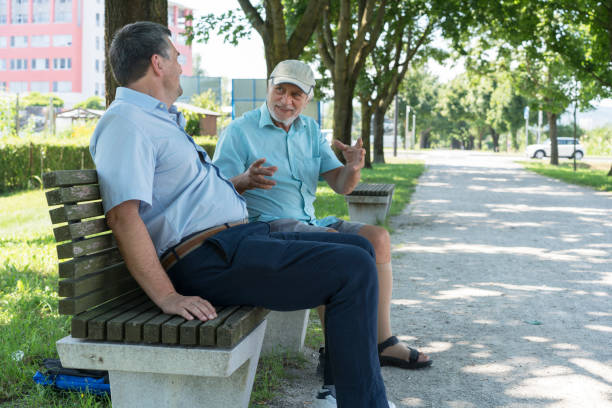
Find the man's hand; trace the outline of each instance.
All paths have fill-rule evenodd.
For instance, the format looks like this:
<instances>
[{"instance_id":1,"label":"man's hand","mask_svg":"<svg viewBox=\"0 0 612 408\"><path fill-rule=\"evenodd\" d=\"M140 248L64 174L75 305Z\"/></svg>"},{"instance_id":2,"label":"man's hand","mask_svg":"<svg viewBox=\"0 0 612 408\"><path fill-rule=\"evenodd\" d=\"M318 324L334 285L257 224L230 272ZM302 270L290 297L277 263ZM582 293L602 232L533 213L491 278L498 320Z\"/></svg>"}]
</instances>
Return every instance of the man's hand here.
<instances>
[{"instance_id":1,"label":"man's hand","mask_svg":"<svg viewBox=\"0 0 612 408\"><path fill-rule=\"evenodd\" d=\"M158 304L164 313L169 314L174 314L179 315L188 320L192 320L195 318L204 321L215 319L217 316L215 309L209 302L197 296L183 296L175 292L173 292L160 300Z\"/></svg>"},{"instance_id":2,"label":"man's hand","mask_svg":"<svg viewBox=\"0 0 612 408\"><path fill-rule=\"evenodd\" d=\"M232 182L237 191L241 194L245 191L256 188L269 189L276 185L276 182L265 177L272 177L278 168L274 166L263 167L262 165L267 160L264 158L260 158L251 164L245 172L231 179Z\"/></svg>"},{"instance_id":3,"label":"man's hand","mask_svg":"<svg viewBox=\"0 0 612 408\"><path fill-rule=\"evenodd\" d=\"M334 145L337 149L341 151L346 161L346 165L349 169L354 171L359 170L363 168L365 163L365 149L363 149L363 143L361 138L358 138L354 146L350 146L344 144L338 140L333 141Z\"/></svg>"}]
</instances>

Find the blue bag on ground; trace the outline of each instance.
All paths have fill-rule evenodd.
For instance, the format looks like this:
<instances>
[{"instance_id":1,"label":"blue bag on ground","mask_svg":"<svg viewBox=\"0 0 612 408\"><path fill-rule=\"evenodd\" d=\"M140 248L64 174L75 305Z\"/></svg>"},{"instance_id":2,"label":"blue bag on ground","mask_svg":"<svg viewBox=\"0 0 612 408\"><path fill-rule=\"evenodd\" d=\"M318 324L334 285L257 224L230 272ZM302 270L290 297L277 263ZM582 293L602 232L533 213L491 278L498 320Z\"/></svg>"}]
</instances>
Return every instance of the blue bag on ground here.
<instances>
[{"instance_id":1,"label":"blue bag on ground","mask_svg":"<svg viewBox=\"0 0 612 408\"><path fill-rule=\"evenodd\" d=\"M85 392L100 395L105 395L110 393L110 385L107 371L64 368L59 359L44 359L42 369L37 371L33 378L36 383L46 386L53 386L59 389L71 391Z\"/></svg>"}]
</instances>

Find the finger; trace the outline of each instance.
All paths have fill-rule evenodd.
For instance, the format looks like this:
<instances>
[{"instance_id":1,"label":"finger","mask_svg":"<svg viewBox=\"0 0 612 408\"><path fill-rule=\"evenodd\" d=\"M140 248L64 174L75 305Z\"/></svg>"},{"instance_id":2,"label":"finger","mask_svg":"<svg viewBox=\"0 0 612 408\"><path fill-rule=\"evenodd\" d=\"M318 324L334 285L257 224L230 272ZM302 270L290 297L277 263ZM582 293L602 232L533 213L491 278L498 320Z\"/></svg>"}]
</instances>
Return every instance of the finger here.
<instances>
[{"instance_id":1,"label":"finger","mask_svg":"<svg viewBox=\"0 0 612 408\"><path fill-rule=\"evenodd\" d=\"M215 309L214 306L207 301L205 300L203 300L204 305L207 310L207 312L209 319L213 319L217 317L217 314Z\"/></svg>"},{"instance_id":2,"label":"finger","mask_svg":"<svg viewBox=\"0 0 612 408\"><path fill-rule=\"evenodd\" d=\"M257 168L261 166L266 160L265 158L260 158L252 163L250 167L255 168Z\"/></svg>"},{"instance_id":3,"label":"finger","mask_svg":"<svg viewBox=\"0 0 612 408\"><path fill-rule=\"evenodd\" d=\"M360 138L362 137L358 138L354 146L360 148L362 148L363 144L362 138Z\"/></svg>"},{"instance_id":4,"label":"finger","mask_svg":"<svg viewBox=\"0 0 612 408\"><path fill-rule=\"evenodd\" d=\"M202 317L209 319L213 319L217 317L215 309L208 301L199 297L193 297L189 299L192 302L188 305L193 306L188 310L195 312L197 317L202 321Z\"/></svg>"},{"instance_id":5,"label":"finger","mask_svg":"<svg viewBox=\"0 0 612 408\"><path fill-rule=\"evenodd\" d=\"M346 150L347 147L348 149L348 146L336 139L334 139L333 142L334 145L337 149L342 150Z\"/></svg>"},{"instance_id":6,"label":"finger","mask_svg":"<svg viewBox=\"0 0 612 408\"><path fill-rule=\"evenodd\" d=\"M254 171L255 176L256 175L265 176L273 176L275 171L276 170L272 170L268 167L261 167Z\"/></svg>"}]
</instances>

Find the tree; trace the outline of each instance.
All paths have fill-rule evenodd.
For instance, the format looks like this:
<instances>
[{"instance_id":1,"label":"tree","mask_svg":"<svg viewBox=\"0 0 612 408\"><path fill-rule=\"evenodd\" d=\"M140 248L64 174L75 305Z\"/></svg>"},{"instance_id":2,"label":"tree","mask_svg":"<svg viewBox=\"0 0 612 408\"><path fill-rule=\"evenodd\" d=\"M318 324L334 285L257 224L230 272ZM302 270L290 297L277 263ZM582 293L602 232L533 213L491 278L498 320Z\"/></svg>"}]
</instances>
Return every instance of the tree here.
<instances>
[{"instance_id":1,"label":"tree","mask_svg":"<svg viewBox=\"0 0 612 408\"><path fill-rule=\"evenodd\" d=\"M202 17L195 25L193 29L188 28L187 33L190 40L208 41L210 32L217 30L218 34L225 36L225 41L236 45L240 39L249 36L251 32L249 26L255 29L263 40L268 76L279 62L288 59L299 59L319 23L319 11L325 0L284 0L264 0L262 5L254 6L250 0L238 0L242 11L236 10L231 10L218 16L211 14Z\"/></svg>"},{"instance_id":2,"label":"tree","mask_svg":"<svg viewBox=\"0 0 612 408\"><path fill-rule=\"evenodd\" d=\"M50 100L52 100L53 107L60 108L64 106L64 101L56 95L50 94L42 94L38 92L30 92L30 93L20 98L20 104L22 107L33 106L37 106L44 107L49 106Z\"/></svg>"},{"instance_id":3,"label":"tree","mask_svg":"<svg viewBox=\"0 0 612 408\"><path fill-rule=\"evenodd\" d=\"M106 55L105 60L109 62L108 52L114 33L125 25L139 21L152 21L167 26L168 24L167 18L168 0L133 0L129 1L119 0L105 0L105 45ZM110 63L106 63L105 68L106 107L108 107L115 97L115 91L118 85L112 73Z\"/></svg>"},{"instance_id":4,"label":"tree","mask_svg":"<svg viewBox=\"0 0 612 408\"><path fill-rule=\"evenodd\" d=\"M94 109L100 110L104 110L105 109L104 102L102 98L98 96L92 96L81 102L74 105L75 108Z\"/></svg>"},{"instance_id":5,"label":"tree","mask_svg":"<svg viewBox=\"0 0 612 408\"><path fill-rule=\"evenodd\" d=\"M352 102L358 78L365 64L368 54L373 50L384 27L386 6L387 1L362 0L356 3L346 0L328 0L322 10L322 24L318 26L316 38L320 57L324 65L331 73L332 85L334 93L334 125L333 130L334 138L346 144L351 144L351 132L353 113Z\"/></svg>"},{"instance_id":6,"label":"tree","mask_svg":"<svg viewBox=\"0 0 612 408\"><path fill-rule=\"evenodd\" d=\"M370 138L371 118L374 113L374 163L384 163L383 142L385 114L398 91L400 85L408 71L408 67L422 47L430 41L430 35L434 26L434 19L428 17L428 7L427 2L416 0L392 3L387 11L389 18L385 23L385 28L375 47L369 55L369 64L362 71L358 81L357 92L361 103L362 137L366 151L366 167L370 167Z\"/></svg>"}]
</instances>

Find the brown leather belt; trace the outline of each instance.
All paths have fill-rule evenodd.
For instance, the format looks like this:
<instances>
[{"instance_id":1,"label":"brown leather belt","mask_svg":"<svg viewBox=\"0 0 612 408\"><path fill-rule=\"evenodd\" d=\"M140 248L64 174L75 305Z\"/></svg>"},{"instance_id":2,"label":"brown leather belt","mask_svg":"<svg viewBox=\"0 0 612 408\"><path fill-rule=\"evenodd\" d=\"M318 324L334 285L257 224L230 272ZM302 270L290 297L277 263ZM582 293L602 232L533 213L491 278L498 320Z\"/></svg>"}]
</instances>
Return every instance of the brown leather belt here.
<instances>
[{"instance_id":1,"label":"brown leather belt","mask_svg":"<svg viewBox=\"0 0 612 408\"><path fill-rule=\"evenodd\" d=\"M222 231L230 228L234 226L243 224L247 222L246 219L232 223L228 223L207 229L200 232L171 248L168 253L161 258L161 264L166 271L170 269L179 260L201 245L205 240Z\"/></svg>"}]
</instances>

